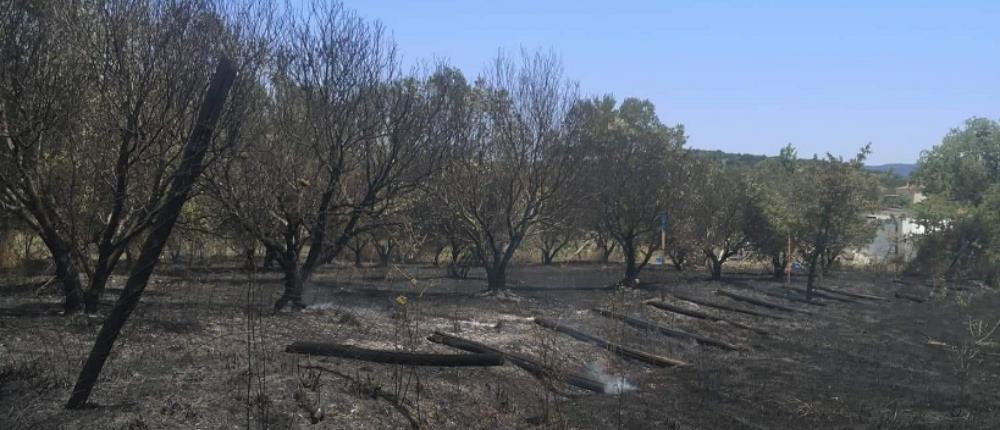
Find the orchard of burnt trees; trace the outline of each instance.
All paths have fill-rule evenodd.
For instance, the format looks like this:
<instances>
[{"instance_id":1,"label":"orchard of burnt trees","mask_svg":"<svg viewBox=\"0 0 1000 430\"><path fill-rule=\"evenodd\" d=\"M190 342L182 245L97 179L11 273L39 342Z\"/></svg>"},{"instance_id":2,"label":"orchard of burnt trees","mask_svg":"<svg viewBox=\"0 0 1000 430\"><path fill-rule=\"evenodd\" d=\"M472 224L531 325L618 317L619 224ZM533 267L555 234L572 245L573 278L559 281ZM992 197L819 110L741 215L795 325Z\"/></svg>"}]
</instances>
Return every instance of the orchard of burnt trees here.
<instances>
[{"instance_id":1,"label":"orchard of burnt trees","mask_svg":"<svg viewBox=\"0 0 1000 430\"><path fill-rule=\"evenodd\" d=\"M449 276L465 276L470 266L484 269L488 293L502 293L515 254L538 252L541 264L575 258L591 247L621 268L621 285L640 286L641 271L659 254L676 270L703 271L714 281L725 277L726 262L737 256L763 261L779 278L797 260L807 277L807 295L845 253L869 243L876 230L864 216L880 207L879 177L862 169L869 147L847 160L830 155L798 158L792 146L752 166L730 164L687 149L684 126L663 124L649 100L582 95L553 52L525 50L497 55L478 76L468 76L445 62L407 67L386 29L333 2L315 1L287 10L264 2L211 0L73 1L9 0L0 9L0 242L14 232L35 237L45 246L67 313L98 313L111 273L129 274L75 389L69 407L84 405L107 354L174 235L189 234L227 243L234 254L281 271L284 287L274 310L304 308L303 289L318 268L340 259L362 263L362 253L376 253L381 262L420 260L446 266ZM938 255L923 255L947 276L979 276L996 283L998 251L998 125L991 120L975 119L924 156L918 176L933 197L921 215ZM951 158L957 144L986 155L957 168Z\"/></svg>"}]
</instances>

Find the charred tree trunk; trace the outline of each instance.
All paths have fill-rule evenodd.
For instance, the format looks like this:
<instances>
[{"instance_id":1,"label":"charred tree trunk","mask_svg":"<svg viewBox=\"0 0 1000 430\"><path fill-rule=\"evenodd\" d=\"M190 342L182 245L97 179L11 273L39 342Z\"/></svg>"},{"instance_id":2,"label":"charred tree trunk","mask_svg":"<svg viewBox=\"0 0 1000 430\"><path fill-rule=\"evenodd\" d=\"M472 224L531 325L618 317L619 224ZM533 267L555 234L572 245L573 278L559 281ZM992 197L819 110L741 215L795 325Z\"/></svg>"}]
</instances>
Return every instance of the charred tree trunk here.
<instances>
[{"instance_id":1,"label":"charred tree trunk","mask_svg":"<svg viewBox=\"0 0 1000 430\"><path fill-rule=\"evenodd\" d=\"M277 259L277 255L275 250L269 247L265 247L265 251L264 260L262 266L262 270L272 270Z\"/></svg>"},{"instance_id":2,"label":"charred tree trunk","mask_svg":"<svg viewBox=\"0 0 1000 430\"><path fill-rule=\"evenodd\" d=\"M493 265L486 268L488 288L490 292L497 292L505 288L506 284L506 263L502 262L498 262Z\"/></svg>"},{"instance_id":3,"label":"charred tree trunk","mask_svg":"<svg viewBox=\"0 0 1000 430\"><path fill-rule=\"evenodd\" d=\"M806 300L811 300L814 287L815 289L816 279L819 268L818 266L821 252L817 249L810 253L808 263L808 271L806 293Z\"/></svg>"},{"instance_id":4,"label":"charred tree trunk","mask_svg":"<svg viewBox=\"0 0 1000 430\"><path fill-rule=\"evenodd\" d=\"M702 312L677 306L658 300L650 300L645 302L646 304L659 309L695 318L703 319L711 321L715 321L724 322L737 327L749 330L762 335L769 335L769 332L724 317L712 315Z\"/></svg>"},{"instance_id":5,"label":"charred tree trunk","mask_svg":"<svg viewBox=\"0 0 1000 430\"><path fill-rule=\"evenodd\" d=\"M523 369L541 380L549 380L556 379L577 387L594 392L601 393L607 392L605 384L578 373L563 371L553 368L525 355L503 351L485 344L439 332L435 332L428 339L429 341L446 345L454 348L476 353L493 353L501 355L512 364Z\"/></svg>"},{"instance_id":6,"label":"charred tree trunk","mask_svg":"<svg viewBox=\"0 0 1000 430\"><path fill-rule=\"evenodd\" d=\"M666 336L680 338L691 339L700 344L712 346L731 351L744 350L745 348L722 341L691 333L667 327L651 322L608 311L603 309L593 308L591 311L608 318L621 321L638 328L646 330L654 331Z\"/></svg>"},{"instance_id":7,"label":"charred tree trunk","mask_svg":"<svg viewBox=\"0 0 1000 430\"><path fill-rule=\"evenodd\" d=\"M686 266L687 258L687 252L680 250L675 250L668 253L668 254L674 267L677 271L684 271Z\"/></svg>"},{"instance_id":8,"label":"charred tree trunk","mask_svg":"<svg viewBox=\"0 0 1000 430\"><path fill-rule=\"evenodd\" d=\"M463 279L467 278L470 267L468 258L463 253L463 247L452 245L450 247L450 260L448 266L448 276L457 279Z\"/></svg>"},{"instance_id":9,"label":"charred tree trunk","mask_svg":"<svg viewBox=\"0 0 1000 430\"><path fill-rule=\"evenodd\" d=\"M282 296L275 302L274 309L277 311L282 309L289 304L296 309L301 309L305 307L303 300L303 288L304 282L307 276L304 272L305 268L299 270L295 260L287 260L287 256L284 262L282 260L282 268L284 272L284 290Z\"/></svg>"},{"instance_id":10,"label":"charred tree trunk","mask_svg":"<svg viewBox=\"0 0 1000 430\"><path fill-rule=\"evenodd\" d=\"M772 273L774 280L781 280L784 274L785 263L780 256L780 254L771 255Z\"/></svg>"},{"instance_id":11,"label":"charred tree trunk","mask_svg":"<svg viewBox=\"0 0 1000 430\"><path fill-rule=\"evenodd\" d=\"M120 252L116 255L106 257L102 255L99 259L90 282L89 288L86 291L84 297L85 313L93 313L97 312L100 299L120 255Z\"/></svg>"},{"instance_id":12,"label":"charred tree trunk","mask_svg":"<svg viewBox=\"0 0 1000 430\"><path fill-rule=\"evenodd\" d=\"M811 314L811 312L792 308L746 296L741 295L722 290L717 290L714 292L718 295L726 296L735 300L740 301L770 309L778 310L795 313Z\"/></svg>"},{"instance_id":13,"label":"charred tree trunk","mask_svg":"<svg viewBox=\"0 0 1000 430\"><path fill-rule=\"evenodd\" d=\"M80 283L79 272L73 260L67 247L56 244L54 249L52 245L51 247L53 258L53 263L55 267L55 273L61 284L64 297L64 301L63 308L64 314L71 314L80 310L84 302L84 296L81 281Z\"/></svg>"},{"instance_id":14,"label":"charred tree trunk","mask_svg":"<svg viewBox=\"0 0 1000 430\"><path fill-rule=\"evenodd\" d=\"M560 239L543 239L540 247L541 255L541 263L544 265L551 265L554 261L559 252L563 250L568 245L569 241Z\"/></svg>"},{"instance_id":15,"label":"charred tree trunk","mask_svg":"<svg viewBox=\"0 0 1000 430\"><path fill-rule=\"evenodd\" d=\"M640 270L638 264L637 251L634 239L629 238L622 241L621 246L625 264L625 268L623 282L627 285L632 285L638 277Z\"/></svg>"},{"instance_id":16,"label":"charred tree trunk","mask_svg":"<svg viewBox=\"0 0 1000 430\"><path fill-rule=\"evenodd\" d=\"M217 123L236 74L234 66L224 57L219 63L199 111L197 120L182 154L180 163L173 177L163 205L153 220L152 227L142 246L135 268L131 272L119 298L100 331L92 349L80 373L66 407L70 409L80 408L85 405L118 336L130 315L137 305L162 253L182 209L188 198L195 182L204 169L203 160L210 147L213 131Z\"/></svg>"},{"instance_id":17,"label":"charred tree trunk","mask_svg":"<svg viewBox=\"0 0 1000 430\"><path fill-rule=\"evenodd\" d=\"M613 253L616 247L616 243L613 241L604 241L600 243L599 242L598 246L601 252L601 263L606 264L610 263L610 257Z\"/></svg>"},{"instance_id":18,"label":"charred tree trunk","mask_svg":"<svg viewBox=\"0 0 1000 430\"><path fill-rule=\"evenodd\" d=\"M312 342L294 342L285 348L286 353L336 357L379 363L415 366L458 367L473 366L503 366L504 360L501 355L494 353L450 354L419 353L396 351L376 350L340 344Z\"/></svg>"},{"instance_id":19,"label":"charred tree trunk","mask_svg":"<svg viewBox=\"0 0 1000 430\"><path fill-rule=\"evenodd\" d=\"M620 344L614 343L599 337L577 330L573 328L545 318L537 317L533 321L540 326L563 333L578 340L594 344L600 347L623 357L639 361L659 367L668 367L683 366L687 364L683 361L676 359L660 356L631 348Z\"/></svg>"},{"instance_id":20,"label":"charred tree trunk","mask_svg":"<svg viewBox=\"0 0 1000 430\"><path fill-rule=\"evenodd\" d=\"M379 267L387 267L391 263L392 255L395 245L391 240L388 240L383 243L376 241L374 242L374 246L377 254L379 258Z\"/></svg>"},{"instance_id":21,"label":"charred tree trunk","mask_svg":"<svg viewBox=\"0 0 1000 430\"><path fill-rule=\"evenodd\" d=\"M363 265L362 252L359 250L355 249L353 252L354 256L354 266L360 269Z\"/></svg>"},{"instance_id":22,"label":"charred tree trunk","mask_svg":"<svg viewBox=\"0 0 1000 430\"><path fill-rule=\"evenodd\" d=\"M555 254L555 252L551 252L543 248L541 254L541 263L544 265L551 265L553 262Z\"/></svg>"},{"instance_id":23,"label":"charred tree trunk","mask_svg":"<svg viewBox=\"0 0 1000 430\"><path fill-rule=\"evenodd\" d=\"M709 262L708 266L712 280L717 281L722 279L722 270L724 262L728 259L729 253L723 251L721 255L716 255L714 250L708 249L704 249L703 251Z\"/></svg>"},{"instance_id":24,"label":"charred tree trunk","mask_svg":"<svg viewBox=\"0 0 1000 430\"><path fill-rule=\"evenodd\" d=\"M786 317L759 312L752 310L735 307L720 303L716 303L691 297L681 295L674 293L674 297L681 300L690 302L698 305L736 313L766 318L781 320L788 320L788 318Z\"/></svg>"}]
</instances>

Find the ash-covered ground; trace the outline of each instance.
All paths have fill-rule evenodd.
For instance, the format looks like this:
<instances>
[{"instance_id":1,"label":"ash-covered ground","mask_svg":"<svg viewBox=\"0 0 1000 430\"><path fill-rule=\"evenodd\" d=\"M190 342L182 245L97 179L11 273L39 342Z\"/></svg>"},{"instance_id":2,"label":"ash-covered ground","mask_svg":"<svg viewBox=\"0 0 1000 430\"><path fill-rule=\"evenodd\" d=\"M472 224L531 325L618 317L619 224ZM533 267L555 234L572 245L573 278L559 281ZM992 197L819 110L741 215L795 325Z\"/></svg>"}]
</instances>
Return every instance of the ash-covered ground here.
<instances>
[{"instance_id":1,"label":"ash-covered ground","mask_svg":"<svg viewBox=\"0 0 1000 430\"><path fill-rule=\"evenodd\" d=\"M468 280L448 279L441 268L413 265L378 268L331 267L318 274L306 293L311 306L300 313L274 313L270 307L282 287L278 273L249 273L223 265L193 269L170 268L155 278L115 349L92 397L94 407L70 412L61 408L103 319L98 316L59 316L59 297L39 279L10 278L0 285L0 428L303 428L366 429L423 428L831 429L996 428L1000 415L1000 331L991 331L1000 320L1000 294L972 282L942 284L863 273L835 273L822 281L823 288L886 298L878 300L833 294L810 305L799 301L797 292L763 274L733 274L722 282L709 282L701 272L683 273L654 268L643 271L641 288L610 288L620 276L618 265L557 265L516 267L509 276L510 291L498 296L485 295L483 275L474 271ZM442 368L393 365L284 353L285 346L295 341L318 341L387 350L450 353L461 352L425 339L437 330L531 357L555 371L538 376L515 366ZM614 343L687 363L678 367L660 367L620 357L607 349L535 324L538 315ZM591 308L603 309L739 347L735 351L643 329L596 314ZM584 375L605 384L604 394L582 390L562 383L568 374ZM718 294L719 290L791 308L797 312L765 308ZM652 299L709 315L706 320L652 307ZM723 310L682 300L677 296L781 317L773 318ZM792 288L804 288L803 279L793 279ZM106 297L108 309L114 299L114 290Z\"/></svg>"}]
</instances>

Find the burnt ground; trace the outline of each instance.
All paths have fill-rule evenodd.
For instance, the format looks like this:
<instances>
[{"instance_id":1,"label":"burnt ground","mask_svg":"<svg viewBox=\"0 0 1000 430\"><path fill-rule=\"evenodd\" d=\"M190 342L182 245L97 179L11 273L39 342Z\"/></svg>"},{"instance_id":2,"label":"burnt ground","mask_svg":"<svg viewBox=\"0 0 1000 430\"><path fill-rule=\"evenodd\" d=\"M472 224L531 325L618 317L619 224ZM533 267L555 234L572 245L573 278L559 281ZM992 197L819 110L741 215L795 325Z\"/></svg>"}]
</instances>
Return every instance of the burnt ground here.
<instances>
[{"instance_id":1,"label":"burnt ground","mask_svg":"<svg viewBox=\"0 0 1000 430\"><path fill-rule=\"evenodd\" d=\"M929 286L921 280L893 281L887 276L863 273L837 273L822 281L825 288L885 296L887 301L858 300L850 303L824 299L819 307L765 294L783 286L764 275L732 275L723 283L705 281L704 275L651 269L642 274L643 288L608 289L619 274L618 266L577 264L518 267L511 272L512 296L483 298L481 272L462 282L442 277L443 270L419 265L358 269L338 266L320 273L306 294L313 306L300 313L272 313L269 308L281 288L277 274L248 274L223 266L194 269L168 268L156 279L121 337L86 410L68 411L61 408L102 320L98 317L58 315L58 295L20 279L0 284L0 428L245 428L420 428L899 429L997 428L1000 418L1000 330L988 337L990 328L1000 320L1000 294L972 282ZM606 381L609 393L597 394L538 379L511 365L487 368L421 368L287 354L283 347L295 340L337 342L373 348L455 353L453 349L424 340L436 329L539 358L560 371L578 371ZM531 317L540 315L638 349L688 362L688 367L660 368L619 358L605 350L533 324ZM730 351L640 330L587 311L598 306L746 348ZM642 304L651 298L725 317L771 333L767 336L724 323L673 314ZM716 310L671 298L673 293L783 316L781 320ZM764 309L714 294L720 289L777 303L811 314ZM922 303L894 296L899 292L926 300Z\"/></svg>"}]
</instances>

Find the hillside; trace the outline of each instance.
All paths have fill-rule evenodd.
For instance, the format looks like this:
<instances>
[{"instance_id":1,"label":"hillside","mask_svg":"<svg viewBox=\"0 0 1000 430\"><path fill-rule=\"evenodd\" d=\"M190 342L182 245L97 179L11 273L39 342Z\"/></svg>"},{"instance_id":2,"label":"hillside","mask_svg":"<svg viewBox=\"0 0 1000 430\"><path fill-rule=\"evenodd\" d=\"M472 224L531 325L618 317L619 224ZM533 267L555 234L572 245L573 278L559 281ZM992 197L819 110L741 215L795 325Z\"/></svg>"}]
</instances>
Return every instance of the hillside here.
<instances>
[{"instance_id":1,"label":"hillside","mask_svg":"<svg viewBox=\"0 0 1000 430\"><path fill-rule=\"evenodd\" d=\"M916 163L891 163L887 164L866 166L866 169L877 172L882 172L891 171L904 178L908 178L916 168Z\"/></svg>"}]
</instances>

